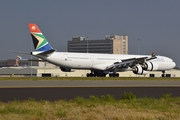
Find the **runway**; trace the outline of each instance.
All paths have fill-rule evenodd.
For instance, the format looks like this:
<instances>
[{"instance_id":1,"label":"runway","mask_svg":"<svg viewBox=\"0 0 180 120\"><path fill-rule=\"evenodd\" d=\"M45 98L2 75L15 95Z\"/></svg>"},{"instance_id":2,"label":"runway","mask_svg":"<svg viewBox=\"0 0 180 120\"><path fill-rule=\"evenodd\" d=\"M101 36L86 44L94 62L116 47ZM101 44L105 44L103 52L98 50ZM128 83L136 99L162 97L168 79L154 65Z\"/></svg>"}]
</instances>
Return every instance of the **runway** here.
<instances>
[{"instance_id":1,"label":"runway","mask_svg":"<svg viewBox=\"0 0 180 120\"><path fill-rule=\"evenodd\" d=\"M165 94L171 93L173 98L174 97L180 97L180 82L178 81L116 81L67 81L69 80L61 81L55 81L57 80L49 81L20 81L16 80L18 81L0 81L0 101L6 102L16 100L14 99L22 100L26 100L30 98L33 98L37 100L45 100L54 101L62 99L70 100L78 96L83 96L81 97L87 98L91 95L100 96L104 95L109 94L113 96L117 99L120 99L124 92L131 92L137 96L138 97L151 97L158 98Z\"/></svg>"},{"instance_id":2,"label":"runway","mask_svg":"<svg viewBox=\"0 0 180 120\"><path fill-rule=\"evenodd\" d=\"M147 80L93 80L95 81L89 80L36 80L32 81L26 80L25 81L21 80L4 80L0 81L0 88L19 88L37 87L39 88L44 87L180 87L180 81L176 80L177 81L167 80L162 80L158 81L154 80L151 81Z\"/></svg>"}]
</instances>

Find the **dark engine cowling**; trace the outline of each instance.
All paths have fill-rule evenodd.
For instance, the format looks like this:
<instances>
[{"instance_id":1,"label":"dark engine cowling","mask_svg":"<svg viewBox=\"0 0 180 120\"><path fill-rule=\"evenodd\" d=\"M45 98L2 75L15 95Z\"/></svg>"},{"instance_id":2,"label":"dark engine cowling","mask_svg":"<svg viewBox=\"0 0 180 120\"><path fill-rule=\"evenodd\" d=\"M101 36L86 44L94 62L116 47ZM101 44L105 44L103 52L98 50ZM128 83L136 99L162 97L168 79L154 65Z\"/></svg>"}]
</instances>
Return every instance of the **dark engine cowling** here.
<instances>
[{"instance_id":1,"label":"dark engine cowling","mask_svg":"<svg viewBox=\"0 0 180 120\"><path fill-rule=\"evenodd\" d=\"M74 69L66 68L60 67L61 71L66 72L74 72L76 70Z\"/></svg>"},{"instance_id":2,"label":"dark engine cowling","mask_svg":"<svg viewBox=\"0 0 180 120\"><path fill-rule=\"evenodd\" d=\"M151 62L147 62L142 65L143 70L151 71L156 70L158 70L158 64Z\"/></svg>"},{"instance_id":3,"label":"dark engine cowling","mask_svg":"<svg viewBox=\"0 0 180 120\"><path fill-rule=\"evenodd\" d=\"M148 72L144 70L143 69L140 65L138 65L134 67L133 70L134 75L135 74L142 75L146 75Z\"/></svg>"}]
</instances>

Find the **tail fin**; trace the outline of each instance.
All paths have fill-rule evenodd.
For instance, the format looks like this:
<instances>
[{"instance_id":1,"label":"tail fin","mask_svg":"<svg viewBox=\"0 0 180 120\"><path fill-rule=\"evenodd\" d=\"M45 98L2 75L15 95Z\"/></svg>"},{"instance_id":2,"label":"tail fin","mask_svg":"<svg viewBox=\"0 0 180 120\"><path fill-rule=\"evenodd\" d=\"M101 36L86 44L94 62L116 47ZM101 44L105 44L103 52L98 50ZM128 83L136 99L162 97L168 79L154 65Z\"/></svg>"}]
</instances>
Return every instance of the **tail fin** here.
<instances>
[{"instance_id":1,"label":"tail fin","mask_svg":"<svg viewBox=\"0 0 180 120\"><path fill-rule=\"evenodd\" d=\"M18 59L22 59L22 57L18 55L17 56Z\"/></svg>"},{"instance_id":2,"label":"tail fin","mask_svg":"<svg viewBox=\"0 0 180 120\"><path fill-rule=\"evenodd\" d=\"M35 50L38 51L46 51L53 50L53 49L50 44L49 44L47 40L40 30L36 24L29 24L29 26L28 24L29 28L32 38L34 45Z\"/></svg>"}]
</instances>

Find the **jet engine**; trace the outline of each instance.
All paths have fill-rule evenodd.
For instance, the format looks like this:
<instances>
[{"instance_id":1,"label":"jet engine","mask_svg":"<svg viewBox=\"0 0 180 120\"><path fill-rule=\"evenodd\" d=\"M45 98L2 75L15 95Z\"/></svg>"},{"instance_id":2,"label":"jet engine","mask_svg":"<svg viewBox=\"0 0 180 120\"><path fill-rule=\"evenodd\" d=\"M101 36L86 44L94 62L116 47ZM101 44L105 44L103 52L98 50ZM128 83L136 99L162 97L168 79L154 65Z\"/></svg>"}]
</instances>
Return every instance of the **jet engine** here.
<instances>
[{"instance_id":1,"label":"jet engine","mask_svg":"<svg viewBox=\"0 0 180 120\"><path fill-rule=\"evenodd\" d=\"M144 70L143 69L140 65L136 65L138 66L134 66L132 71L133 71L134 74L143 75L145 75L149 72Z\"/></svg>"},{"instance_id":2,"label":"jet engine","mask_svg":"<svg viewBox=\"0 0 180 120\"><path fill-rule=\"evenodd\" d=\"M143 70L151 71L156 70L158 70L158 64L151 62L147 62L142 65Z\"/></svg>"},{"instance_id":3,"label":"jet engine","mask_svg":"<svg viewBox=\"0 0 180 120\"><path fill-rule=\"evenodd\" d=\"M74 69L66 68L60 67L61 71L66 72L74 72L76 70Z\"/></svg>"}]
</instances>

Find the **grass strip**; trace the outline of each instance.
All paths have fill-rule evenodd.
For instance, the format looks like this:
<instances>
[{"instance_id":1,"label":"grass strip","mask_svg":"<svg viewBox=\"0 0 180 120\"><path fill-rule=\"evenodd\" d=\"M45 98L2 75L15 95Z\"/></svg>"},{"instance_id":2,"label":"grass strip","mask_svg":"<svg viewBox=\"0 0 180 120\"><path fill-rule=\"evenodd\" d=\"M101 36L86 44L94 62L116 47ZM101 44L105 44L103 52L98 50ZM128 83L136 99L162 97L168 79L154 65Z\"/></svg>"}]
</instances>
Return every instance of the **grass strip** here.
<instances>
[{"instance_id":1,"label":"grass strip","mask_svg":"<svg viewBox=\"0 0 180 120\"><path fill-rule=\"evenodd\" d=\"M70 120L74 119L81 120L87 119L88 120L101 119L124 120L137 120L141 119L146 120L167 120L180 119L180 97L175 98L170 95L172 94L164 94L161 98L157 99L153 98L137 98L133 93L129 92L123 94L119 100L116 99L112 96L108 94L100 97L95 96L91 95L86 99L82 97L76 97L71 100L60 100L52 102L42 100L38 101L32 98L24 101L14 100L7 103L0 102L0 119L3 120L7 119L9 120L13 119L14 120L25 119L29 120L40 119L61 119Z\"/></svg>"}]
</instances>

